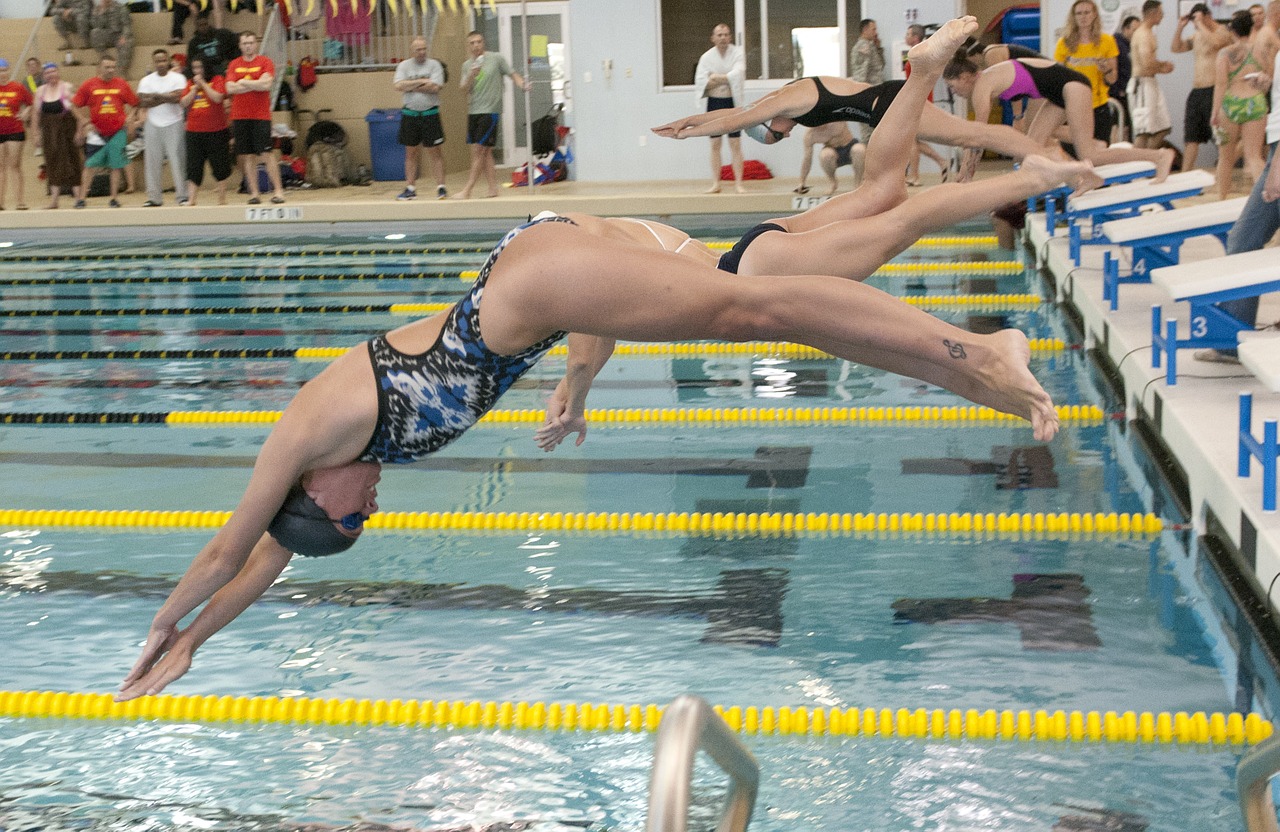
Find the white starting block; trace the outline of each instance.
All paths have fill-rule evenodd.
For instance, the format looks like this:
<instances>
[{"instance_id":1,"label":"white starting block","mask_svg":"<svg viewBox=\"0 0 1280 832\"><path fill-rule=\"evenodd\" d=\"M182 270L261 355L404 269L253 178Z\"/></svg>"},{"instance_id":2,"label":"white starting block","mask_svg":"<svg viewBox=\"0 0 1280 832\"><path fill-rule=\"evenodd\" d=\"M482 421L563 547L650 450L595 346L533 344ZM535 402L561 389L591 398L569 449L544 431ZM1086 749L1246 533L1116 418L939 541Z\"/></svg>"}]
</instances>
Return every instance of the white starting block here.
<instances>
[{"instance_id":1,"label":"white starting block","mask_svg":"<svg viewBox=\"0 0 1280 832\"><path fill-rule=\"evenodd\" d=\"M1104 187L1126 183L1139 179L1155 177L1156 166L1149 162L1136 161L1097 166L1094 171L1104 182ZM1028 199L1028 212L1034 212L1039 201L1043 200L1046 212L1047 232L1052 234L1057 218L1057 201L1068 197L1074 189L1066 184L1037 196Z\"/></svg>"},{"instance_id":2,"label":"white starting block","mask_svg":"<svg viewBox=\"0 0 1280 832\"><path fill-rule=\"evenodd\" d=\"M1160 368L1162 355L1166 358L1166 381L1171 386L1176 385L1176 350L1182 348L1237 349L1238 332L1253 329L1215 306L1221 302L1256 296L1280 289L1280 274L1274 249L1263 249L1249 252L1156 269L1151 272L1152 282L1166 290L1174 301L1188 301L1191 305L1190 338L1178 341L1176 319L1165 320L1165 334L1161 334L1161 306L1152 306L1152 367Z\"/></svg>"},{"instance_id":3,"label":"white starting block","mask_svg":"<svg viewBox=\"0 0 1280 832\"><path fill-rule=\"evenodd\" d=\"M1262 440L1256 439L1252 433L1252 394L1242 393L1240 397L1240 420L1238 440L1238 475L1243 478L1250 476L1251 459L1257 458L1263 469L1263 511L1275 511L1277 506L1277 464L1280 453L1277 437L1277 420L1271 419L1264 422ZM1240 360L1270 390L1280 393L1280 335L1255 336L1241 339L1238 349Z\"/></svg>"},{"instance_id":4,"label":"white starting block","mask_svg":"<svg viewBox=\"0 0 1280 832\"><path fill-rule=\"evenodd\" d=\"M1249 197L1240 198L1192 206L1171 211L1145 213L1135 217L1109 221L1102 224L1102 233L1111 243L1132 249L1132 266L1130 275L1124 278L1119 277L1119 260L1104 254L1103 299L1109 301L1112 311L1118 308L1118 284L1150 282L1150 269L1179 264L1180 245L1188 239L1199 236L1216 236L1225 246L1228 233L1241 214Z\"/></svg>"},{"instance_id":5,"label":"white starting block","mask_svg":"<svg viewBox=\"0 0 1280 832\"><path fill-rule=\"evenodd\" d=\"M1154 205L1173 210L1172 200L1198 195L1215 182L1213 175L1203 170L1197 169L1189 172L1173 174L1161 183L1140 181L1093 191L1069 200L1065 216L1069 224L1070 255L1075 265L1080 266L1080 251L1082 244L1082 225L1089 224L1091 233L1089 244L1110 243L1098 225L1109 220L1138 215L1144 207Z\"/></svg>"}]
</instances>

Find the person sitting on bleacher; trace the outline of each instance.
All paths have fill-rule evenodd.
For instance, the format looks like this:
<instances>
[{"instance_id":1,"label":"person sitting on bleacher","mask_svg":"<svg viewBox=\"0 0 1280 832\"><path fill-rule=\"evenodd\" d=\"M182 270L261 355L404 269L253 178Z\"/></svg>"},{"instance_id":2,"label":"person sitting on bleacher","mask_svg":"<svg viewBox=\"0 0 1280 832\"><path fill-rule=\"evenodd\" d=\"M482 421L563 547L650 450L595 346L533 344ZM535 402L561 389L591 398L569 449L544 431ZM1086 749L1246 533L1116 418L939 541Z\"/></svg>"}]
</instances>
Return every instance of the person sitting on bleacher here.
<instances>
[{"instance_id":1,"label":"person sitting on bleacher","mask_svg":"<svg viewBox=\"0 0 1280 832\"><path fill-rule=\"evenodd\" d=\"M131 15L128 6L114 0L94 0L90 9L88 23L90 46L98 51L100 59L108 54L108 50L114 48L121 78L128 78L131 65L134 42Z\"/></svg>"},{"instance_id":2,"label":"person sitting on bleacher","mask_svg":"<svg viewBox=\"0 0 1280 832\"><path fill-rule=\"evenodd\" d=\"M1271 90L1271 111L1266 123L1266 138L1269 148L1266 165L1255 183L1240 216L1229 233L1226 248L1228 255L1263 249L1280 228L1280 166L1275 164L1277 148L1280 143L1280 84L1273 80ZM1255 326L1259 302L1258 296L1217 304L1220 309L1236 318L1249 327ZM1203 349L1193 353L1196 360L1226 363L1239 363L1236 350ZM1280 74L1280 54L1276 55L1273 67L1272 78Z\"/></svg>"}]
</instances>

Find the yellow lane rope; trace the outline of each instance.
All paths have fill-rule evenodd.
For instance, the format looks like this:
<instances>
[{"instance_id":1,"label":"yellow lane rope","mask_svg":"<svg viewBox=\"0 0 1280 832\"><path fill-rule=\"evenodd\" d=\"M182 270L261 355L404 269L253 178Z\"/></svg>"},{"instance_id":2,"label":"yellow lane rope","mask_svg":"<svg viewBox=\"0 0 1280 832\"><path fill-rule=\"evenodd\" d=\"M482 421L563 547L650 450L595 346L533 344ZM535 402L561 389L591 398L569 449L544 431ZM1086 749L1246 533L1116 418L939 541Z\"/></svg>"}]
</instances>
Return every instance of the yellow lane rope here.
<instances>
[{"instance_id":1,"label":"yellow lane rope","mask_svg":"<svg viewBox=\"0 0 1280 832\"><path fill-rule=\"evenodd\" d=\"M364 523L367 529L392 531L515 532L543 533L548 531L662 534L677 536L788 536L809 534L843 536L884 533L933 534L964 537L1002 535L1102 535L1139 536L1157 534L1165 528L1161 517L1147 513L795 513L665 512L535 512L434 511L430 512L379 512ZM222 527L232 514L226 511L0 509L0 526L17 528L48 527L163 529L205 529Z\"/></svg>"},{"instance_id":2,"label":"yellow lane rope","mask_svg":"<svg viewBox=\"0 0 1280 832\"><path fill-rule=\"evenodd\" d=\"M745 342L684 342L618 343L612 356L621 357L732 355L778 357L802 360L834 359L832 355L812 347L786 342L749 341ZM299 348L295 354L298 359L334 359L350 351L350 347ZM1032 352L1060 352L1068 348L1063 340L1055 338L1036 338L1028 340ZM562 357L567 355L567 346L559 345L546 352L548 356ZM414 306L409 304L393 305L392 312L403 311L402 307Z\"/></svg>"},{"instance_id":3,"label":"yellow lane rope","mask_svg":"<svg viewBox=\"0 0 1280 832\"><path fill-rule=\"evenodd\" d=\"M850 423L931 424L988 426L992 424L1023 422L1023 418L984 407L969 405L965 406L811 407L767 408L750 407L646 408L589 409L585 413L588 423L623 425L664 423L721 425L728 423L763 424L831 424ZM206 425L255 425L275 423L283 411L173 411L165 416L164 423L173 426ZM541 424L545 419L545 409L511 409L490 411L477 424L487 426L503 424ZM1061 423L1098 424L1107 418L1107 414L1096 405L1063 405L1056 408ZM117 415L104 413L76 415L75 424L115 421ZM67 423L66 414L50 414L49 423ZM0 415L0 424L19 421L13 417L22 414ZM22 421L37 424L42 423L37 417Z\"/></svg>"},{"instance_id":4,"label":"yellow lane rope","mask_svg":"<svg viewBox=\"0 0 1280 832\"><path fill-rule=\"evenodd\" d=\"M110 695L55 691L0 691L0 717L153 720L189 722L313 725L388 725L425 728L623 733L653 732L661 721L662 709L658 705L489 701L254 697L162 695L115 703ZM1237 746L1262 742L1273 734L1273 724L1255 714L1082 711L875 708L741 707L716 705L715 709L737 733L799 737L833 736L896 737L935 740L1058 741L1176 746Z\"/></svg>"}]
</instances>

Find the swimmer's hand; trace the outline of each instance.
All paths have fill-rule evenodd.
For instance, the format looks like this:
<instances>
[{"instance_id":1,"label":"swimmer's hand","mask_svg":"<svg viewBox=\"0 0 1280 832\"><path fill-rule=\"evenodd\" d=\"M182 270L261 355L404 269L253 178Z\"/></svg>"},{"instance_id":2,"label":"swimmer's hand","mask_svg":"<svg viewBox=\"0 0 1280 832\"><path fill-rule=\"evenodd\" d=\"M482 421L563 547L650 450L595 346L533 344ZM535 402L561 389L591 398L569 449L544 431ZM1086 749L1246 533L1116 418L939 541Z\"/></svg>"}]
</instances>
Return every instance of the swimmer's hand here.
<instances>
[{"instance_id":1,"label":"swimmer's hand","mask_svg":"<svg viewBox=\"0 0 1280 832\"><path fill-rule=\"evenodd\" d=\"M681 135L682 131L692 126L691 119L687 117L651 129L656 135L668 138L680 139L685 137Z\"/></svg>"},{"instance_id":2,"label":"swimmer's hand","mask_svg":"<svg viewBox=\"0 0 1280 832\"><path fill-rule=\"evenodd\" d=\"M577 433L578 437L574 446L579 446L585 441L587 430L585 414L568 414L564 400L554 394L548 401L546 421L535 433L535 441L539 448L546 452L550 452L560 445L570 434Z\"/></svg>"},{"instance_id":3,"label":"swimmer's hand","mask_svg":"<svg viewBox=\"0 0 1280 832\"><path fill-rule=\"evenodd\" d=\"M193 652L182 645L181 633L176 626L161 627L153 625L149 633L141 655L130 672L120 685L115 697L115 701L127 701L141 696L159 693L170 683L184 675L190 669Z\"/></svg>"}]
</instances>

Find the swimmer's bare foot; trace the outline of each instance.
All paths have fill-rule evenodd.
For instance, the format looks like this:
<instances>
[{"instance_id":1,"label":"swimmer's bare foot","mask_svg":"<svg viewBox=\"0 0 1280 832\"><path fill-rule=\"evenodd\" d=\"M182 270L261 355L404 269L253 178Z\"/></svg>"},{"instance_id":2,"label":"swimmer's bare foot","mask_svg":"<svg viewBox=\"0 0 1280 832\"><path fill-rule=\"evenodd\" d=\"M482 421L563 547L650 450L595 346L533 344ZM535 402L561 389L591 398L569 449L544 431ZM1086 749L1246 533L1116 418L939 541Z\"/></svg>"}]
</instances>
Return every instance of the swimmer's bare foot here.
<instances>
[{"instance_id":1,"label":"swimmer's bare foot","mask_svg":"<svg viewBox=\"0 0 1280 832\"><path fill-rule=\"evenodd\" d=\"M471 198L471 194L469 190L464 190L454 195L452 198L458 200L466 200Z\"/></svg>"},{"instance_id":2,"label":"swimmer's bare foot","mask_svg":"<svg viewBox=\"0 0 1280 832\"><path fill-rule=\"evenodd\" d=\"M1006 329L987 336L990 340L989 364L981 370L986 380L985 393L975 399L1003 412L1015 414L1031 422L1035 438L1040 441L1050 441L1059 429L1058 415L1051 398L1035 378L1029 368L1031 352L1027 338L1020 330Z\"/></svg>"},{"instance_id":3,"label":"swimmer's bare foot","mask_svg":"<svg viewBox=\"0 0 1280 832\"><path fill-rule=\"evenodd\" d=\"M717 194L721 193L721 187L719 183L714 184L705 191L706 194Z\"/></svg>"},{"instance_id":4,"label":"swimmer's bare foot","mask_svg":"<svg viewBox=\"0 0 1280 832\"><path fill-rule=\"evenodd\" d=\"M1157 163L1156 174L1154 180L1155 183L1163 182L1170 174L1174 160L1175 152L1172 148L1165 148L1159 151L1160 155L1160 159Z\"/></svg>"},{"instance_id":5,"label":"swimmer's bare foot","mask_svg":"<svg viewBox=\"0 0 1280 832\"><path fill-rule=\"evenodd\" d=\"M745 187L739 182L735 182L735 192L740 194L745 192Z\"/></svg>"},{"instance_id":6,"label":"swimmer's bare foot","mask_svg":"<svg viewBox=\"0 0 1280 832\"><path fill-rule=\"evenodd\" d=\"M1050 159L1043 156L1034 155L1025 157L1020 168L1037 176L1044 189L1048 190L1065 183L1073 188L1073 197L1103 185L1104 181L1096 174L1091 163L1084 161Z\"/></svg>"},{"instance_id":7,"label":"swimmer's bare foot","mask_svg":"<svg viewBox=\"0 0 1280 832\"><path fill-rule=\"evenodd\" d=\"M495 198L499 196L499 192L495 190L489 192L485 194L484 198Z\"/></svg>"},{"instance_id":8,"label":"swimmer's bare foot","mask_svg":"<svg viewBox=\"0 0 1280 832\"><path fill-rule=\"evenodd\" d=\"M969 35L974 33L980 28L975 16L966 16L946 22L927 39L911 47L907 55L913 71L921 71L929 74L940 73Z\"/></svg>"}]
</instances>

